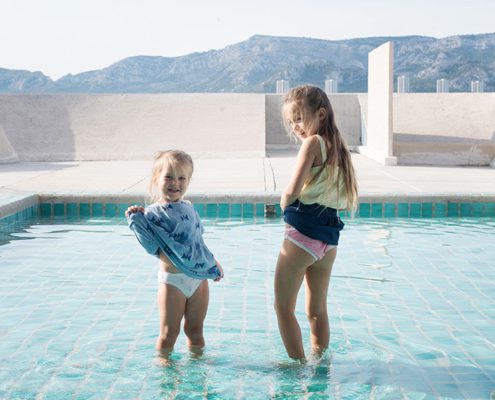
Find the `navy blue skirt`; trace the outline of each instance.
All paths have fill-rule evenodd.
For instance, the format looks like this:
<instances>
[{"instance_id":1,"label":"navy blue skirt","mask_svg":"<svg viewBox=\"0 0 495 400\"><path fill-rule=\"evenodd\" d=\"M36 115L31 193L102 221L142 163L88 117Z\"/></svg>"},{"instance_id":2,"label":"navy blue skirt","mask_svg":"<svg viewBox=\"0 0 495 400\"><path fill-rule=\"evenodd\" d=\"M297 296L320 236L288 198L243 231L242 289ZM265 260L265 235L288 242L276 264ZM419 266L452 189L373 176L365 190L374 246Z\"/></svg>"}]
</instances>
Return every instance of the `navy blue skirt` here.
<instances>
[{"instance_id":1,"label":"navy blue skirt","mask_svg":"<svg viewBox=\"0 0 495 400\"><path fill-rule=\"evenodd\" d=\"M298 199L284 209L284 221L295 228L301 233L311 238L333 245L338 245L340 231L344 228L344 224L337 214L337 210L333 208L323 206L319 204L312 204L308 205L301 203Z\"/></svg>"}]
</instances>

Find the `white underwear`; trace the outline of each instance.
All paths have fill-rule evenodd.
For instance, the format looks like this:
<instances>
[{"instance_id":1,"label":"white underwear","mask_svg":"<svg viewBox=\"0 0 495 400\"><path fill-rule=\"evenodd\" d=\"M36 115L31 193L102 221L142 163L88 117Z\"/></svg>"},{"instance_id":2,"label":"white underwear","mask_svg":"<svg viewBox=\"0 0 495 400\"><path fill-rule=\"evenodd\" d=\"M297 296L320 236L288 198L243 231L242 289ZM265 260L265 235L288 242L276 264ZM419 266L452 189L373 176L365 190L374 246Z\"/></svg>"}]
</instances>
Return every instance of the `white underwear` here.
<instances>
[{"instance_id":1,"label":"white underwear","mask_svg":"<svg viewBox=\"0 0 495 400\"><path fill-rule=\"evenodd\" d=\"M159 269L158 272L158 283L161 283L171 285L179 289L183 293L186 298L190 298L195 292L201 283L203 281L201 280L189 277L182 273L169 273Z\"/></svg>"}]
</instances>

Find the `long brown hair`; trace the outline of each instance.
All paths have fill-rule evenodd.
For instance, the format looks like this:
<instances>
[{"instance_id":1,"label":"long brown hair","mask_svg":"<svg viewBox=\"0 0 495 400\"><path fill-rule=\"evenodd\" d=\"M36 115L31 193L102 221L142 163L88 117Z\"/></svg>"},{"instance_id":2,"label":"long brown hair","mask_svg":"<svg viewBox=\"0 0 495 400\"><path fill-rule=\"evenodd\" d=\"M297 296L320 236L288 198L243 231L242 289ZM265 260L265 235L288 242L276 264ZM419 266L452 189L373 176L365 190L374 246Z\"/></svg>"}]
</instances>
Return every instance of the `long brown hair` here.
<instances>
[{"instance_id":1,"label":"long brown hair","mask_svg":"<svg viewBox=\"0 0 495 400\"><path fill-rule=\"evenodd\" d=\"M357 181L349 149L335 122L334 113L328 97L323 90L317 87L309 85L302 85L292 89L286 94L283 105L284 115L292 115L297 114L305 124L310 124L314 119L315 114L322 108L325 110L325 114L319 125L317 132L325 141L327 150L327 160L317 174L310 178L309 183L313 181L325 168L328 165L339 167L337 178L337 190L339 190L339 183L342 175L346 191L347 205L347 209L354 211L357 207L358 201L358 196Z\"/></svg>"}]
</instances>

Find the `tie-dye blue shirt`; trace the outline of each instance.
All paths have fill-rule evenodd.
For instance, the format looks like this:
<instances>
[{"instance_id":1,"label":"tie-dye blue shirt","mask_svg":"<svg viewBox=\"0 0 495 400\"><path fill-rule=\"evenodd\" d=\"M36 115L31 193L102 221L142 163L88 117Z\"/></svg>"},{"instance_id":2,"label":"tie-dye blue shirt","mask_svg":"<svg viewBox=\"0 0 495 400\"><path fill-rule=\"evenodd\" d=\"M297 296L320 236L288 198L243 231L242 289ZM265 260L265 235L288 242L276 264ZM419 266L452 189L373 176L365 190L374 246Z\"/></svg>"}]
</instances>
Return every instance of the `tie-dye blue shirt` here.
<instances>
[{"instance_id":1,"label":"tie-dye blue shirt","mask_svg":"<svg viewBox=\"0 0 495 400\"><path fill-rule=\"evenodd\" d=\"M147 207L144 214L140 212L130 214L127 218L129 227L135 234L140 243L148 253L159 258L160 250L165 254L178 270L193 278L200 279L215 279L221 275L213 255L204 242L202 236L204 229L198 214L190 202L181 201L172 203L155 203Z\"/></svg>"}]
</instances>

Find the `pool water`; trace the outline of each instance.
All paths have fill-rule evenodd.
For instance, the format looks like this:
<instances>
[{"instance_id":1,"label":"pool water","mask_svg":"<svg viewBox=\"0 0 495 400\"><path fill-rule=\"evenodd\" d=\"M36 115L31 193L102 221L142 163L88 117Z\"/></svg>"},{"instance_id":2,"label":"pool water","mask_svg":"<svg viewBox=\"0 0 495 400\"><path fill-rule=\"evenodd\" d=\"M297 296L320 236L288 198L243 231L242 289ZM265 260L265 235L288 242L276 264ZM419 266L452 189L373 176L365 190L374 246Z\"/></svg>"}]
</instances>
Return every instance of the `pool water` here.
<instances>
[{"instance_id":1,"label":"pool water","mask_svg":"<svg viewBox=\"0 0 495 400\"><path fill-rule=\"evenodd\" d=\"M280 338L273 308L273 279L275 263L283 235L283 226L279 219L205 220L205 239L226 270L224 281L210 284L210 305L205 328L207 348L200 358L189 353L182 332L168 366L158 362L154 348L158 322L156 303L156 261L142 250L123 219L58 220L41 219L6 230L0 238L0 399L203 399L372 399L495 398L495 219L447 219L347 219L331 281L328 300L331 323L331 347L321 360L310 359L303 366L287 358ZM302 287L297 308L307 351L309 353L309 330L304 311Z\"/></svg>"}]
</instances>

